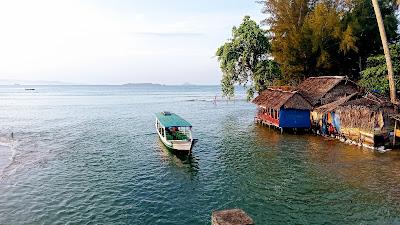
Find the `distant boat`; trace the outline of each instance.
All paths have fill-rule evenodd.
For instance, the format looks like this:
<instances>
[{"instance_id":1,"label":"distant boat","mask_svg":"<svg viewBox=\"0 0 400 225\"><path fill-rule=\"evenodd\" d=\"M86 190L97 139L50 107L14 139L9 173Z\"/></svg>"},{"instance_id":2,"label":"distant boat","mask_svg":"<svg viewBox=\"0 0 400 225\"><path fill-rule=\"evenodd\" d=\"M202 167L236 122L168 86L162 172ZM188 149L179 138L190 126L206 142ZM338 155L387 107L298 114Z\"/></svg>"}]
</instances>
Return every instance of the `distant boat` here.
<instances>
[{"instance_id":1,"label":"distant boat","mask_svg":"<svg viewBox=\"0 0 400 225\"><path fill-rule=\"evenodd\" d=\"M176 152L177 153L183 153L190 154L194 142L192 136L192 125L181 117L176 114L169 112L163 112L159 113L156 113L156 121L155 125L157 133L159 137L163 143L167 148Z\"/></svg>"},{"instance_id":2,"label":"distant boat","mask_svg":"<svg viewBox=\"0 0 400 225\"><path fill-rule=\"evenodd\" d=\"M25 91L34 91L36 89L32 88L25 88Z\"/></svg>"}]
</instances>

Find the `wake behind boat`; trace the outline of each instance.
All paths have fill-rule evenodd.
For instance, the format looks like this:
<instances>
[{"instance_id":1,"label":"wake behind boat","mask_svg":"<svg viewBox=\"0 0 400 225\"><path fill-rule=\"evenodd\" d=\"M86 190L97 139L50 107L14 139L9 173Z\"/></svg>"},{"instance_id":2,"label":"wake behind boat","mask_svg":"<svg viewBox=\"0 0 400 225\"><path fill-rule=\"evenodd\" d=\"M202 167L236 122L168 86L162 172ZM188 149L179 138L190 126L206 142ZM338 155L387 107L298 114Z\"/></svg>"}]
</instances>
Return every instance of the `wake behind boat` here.
<instances>
[{"instance_id":1,"label":"wake behind boat","mask_svg":"<svg viewBox=\"0 0 400 225\"><path fill-rule=\"evenodd\" d=\"M193 144L192 132L191 131L192 125L188 122L178 115L170 112L163 112L159 113L156 113L156 121L155 125L158 136L166 147L179 153L186 153L190 154Z\"/></svg>"}]
</instances>

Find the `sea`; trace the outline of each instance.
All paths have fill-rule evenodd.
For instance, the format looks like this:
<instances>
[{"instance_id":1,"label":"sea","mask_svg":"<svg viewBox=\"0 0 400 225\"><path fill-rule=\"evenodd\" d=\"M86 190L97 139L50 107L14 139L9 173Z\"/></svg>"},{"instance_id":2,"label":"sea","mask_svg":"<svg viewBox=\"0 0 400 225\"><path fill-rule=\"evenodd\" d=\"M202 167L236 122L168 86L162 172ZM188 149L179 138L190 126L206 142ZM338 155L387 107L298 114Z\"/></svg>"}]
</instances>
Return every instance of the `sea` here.
<instances>
[{"instance_id":1,"label":"sea","mask_svg":"<svg viewBox=\"0 0 400 225\"><path fill-rule=\"evenodd\" d=\"M0 86L0 224L99 224L190 225L211 224L211 213L216 210L242 208L254 219L256 225L273 224L400 224L400 151L381 153L342 143L336 140L307 134L281 134L277 130L255 124L256 106L246 101L244 91L239 89L235 99L228 100L221 97L220 86L31 86ZM198 140L190 157L175 155L165 148L155 133L155 112L170 111L178 114L192 123L194 135Z\"/></svg>"}]
</instances>

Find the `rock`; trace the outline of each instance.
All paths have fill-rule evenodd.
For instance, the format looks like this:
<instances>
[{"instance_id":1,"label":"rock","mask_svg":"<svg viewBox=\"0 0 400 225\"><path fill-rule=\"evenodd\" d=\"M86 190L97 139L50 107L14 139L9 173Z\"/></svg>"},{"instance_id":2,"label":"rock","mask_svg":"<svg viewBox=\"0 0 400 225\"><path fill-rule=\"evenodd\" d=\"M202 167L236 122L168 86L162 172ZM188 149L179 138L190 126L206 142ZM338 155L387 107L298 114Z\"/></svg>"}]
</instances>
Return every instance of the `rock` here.
<instances>
[{"instance_id":1,"label":"rock","mask_svg":"<svg viewBox=\"0 0 400 225\"><path fill-rule=\"evenodd\" d=\"M253 221L243 210L239 209L230 209L228 210L216 211L212 213L212 225L254 225Z\"/></svg>"}]
</instances>

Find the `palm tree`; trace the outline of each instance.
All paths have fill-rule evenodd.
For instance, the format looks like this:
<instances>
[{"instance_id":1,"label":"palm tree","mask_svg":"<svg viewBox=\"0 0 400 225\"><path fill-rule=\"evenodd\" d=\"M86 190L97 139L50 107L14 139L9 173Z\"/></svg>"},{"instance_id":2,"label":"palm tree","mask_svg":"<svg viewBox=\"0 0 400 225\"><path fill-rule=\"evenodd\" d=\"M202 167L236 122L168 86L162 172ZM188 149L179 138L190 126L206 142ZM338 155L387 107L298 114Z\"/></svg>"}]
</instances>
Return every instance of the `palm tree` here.
<instances>
[{"instance_id":1,"label":"palm tree","mask_svg":"<svg viewBox=\"0 0 400 225\"><path fill-rule=\"evenodd\" d=\"M396 93L394 79L393 68L387 40L387 38L382 17L378 2L378 0L372 0L372 2L374 9L378 25L382 43L387 66L389 84L391 101L392 103L396 103ZM400 4L400 0L397 0L397 3Z\"/></svg>"}]
</instances>

